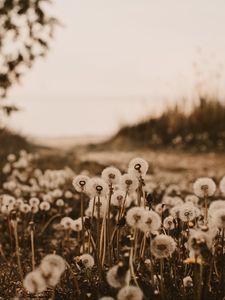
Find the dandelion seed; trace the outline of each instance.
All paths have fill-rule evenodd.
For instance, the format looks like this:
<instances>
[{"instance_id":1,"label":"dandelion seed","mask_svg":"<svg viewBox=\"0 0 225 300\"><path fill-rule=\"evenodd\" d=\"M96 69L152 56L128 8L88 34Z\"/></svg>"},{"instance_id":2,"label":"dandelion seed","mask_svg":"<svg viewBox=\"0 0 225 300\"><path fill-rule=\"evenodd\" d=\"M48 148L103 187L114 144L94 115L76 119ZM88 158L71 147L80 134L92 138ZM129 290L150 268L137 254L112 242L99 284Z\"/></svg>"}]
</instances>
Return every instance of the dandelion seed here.
<instances>
[{"instance_id":1,"label":"dandelion seed","mask_svg":"<svg viewBox=\"0 0 225 300\"><path fill-rule=\"evenodd\" d=\"M133 207L129 209L126 216L126 221L128 225L132 227L136 227L140 225L141 219L142 219L145 212L144 208L140 207Z\"/></svg>"},{"instance_id":2,"label":"dandelion seed","mask_svg":"<svg viewBox=\"0 0 225 300\"><path fill-rule=\"evenodd\" d=\"M96 177L95 177L91 179L87 182L87 191L90 196L97 197L101 196L102 197L107 196L109 192L109 190L108 186L104 180L100 178Z\"/></svg>"},{"instance_id":3,"label":"dandelion seed","mask_svg":"<svg viewBox=\"0 0 225 300\"><path fill-rule=\"evenodd\" d=\"M148 170L148 166L149 168L147 161L141 158L133 158L129 163L128 169L128 173L131 174L135 175L139 177L141 176L145 176Z\"/></svg>"},{"instance_id":4,"label":"dandelion seed","mask_svg":"<svg viewBox=\"0 0 225 300\"><path fill-rule=\"evenodd\" d=\"M125 174L121 176L120 185L121 189L125 191L126 192L130 192L128 193L135 191L138 187L139 183L137 178L131 174Z\"/></svg>"},{"instance_id":5,"label":"dandelion seed","mask_svg":"<svg viewBox=\"0 0 225 300\"><path fill-rule=\"evenodd\" d=\"M80 259L85 268L91 268L93 267L95 262L94 261L93 255L92 257L90 254L84 254L80 256Z\"/></svg>"},{"instance_id":6,"label":"dandelion seed","mask_svg":"<svg viewBox=\"0 0 225 300\"><path fill-rule=\"evenodd\" d=\"M63 227L63 228L67 230L70 229L71 229L72 225L74 221L69 217L65 217L63 218L62 218L60 223Z\"/></svg>"},{"instance_id":7,"label":"dandelion seed","mask_svg":"<svg viewBox=\"0 0 225 300\"><path fill-rule=\"evenodd\" d=\"M82 221L81 217L79 218L78 219L73 221L71 225L71 229L77 232L81 231L82 229Z\"/></svg>"},{"instance_id":8,"label":"dandelion seed","mask_svg":"<svg viewBox=\"0 0 225 300\"><path fill-rule=\"evenodd\" d=\"M130 274L126 271L127 272L122 272L122 274L120 274L119 269L120 269L120 265L116 265L112 267L111 267L107 273L106 275L106 279L109 285L115 288L120 288L126 284L127 279L129 275Z\"/></svg>"},{"instance_id":9,"label":"dandelion seed","mask_svg":"<svg viewBox=\"0 0 225 300\"><path fill-rule=\"evenodd\" d=\"M114 185L119 183L121 175L121 173L118 168L112 167L108 167L106 168L102 171L102 175L101 175L103 180L109 184L110 184Z\"/></svg>"},{"instance_id":10,"label":"dandelion seed","mask_svg":"<svg viewBox=\"0 0 225 300\"><path fill-rule=\"evenodd\" d=\"M216 189L216 186L214 182L211 178L205 177L201 178L200 178L195 181L193 186L194 192L198 197L202 198L206 197L211 196L215 193Z\"/></svg>"},{"instance_id":11,"label":"dandelion seed","mask_svg":"<svg viewBox=\"0 0 225 300\"><path fill-rule=\"evenodd\" d=\"M32 198L29 200L29 204L32 206L36 206L34 205L38 206L40 202L41 201L37 198Z\"/></svg>"},{"instance_id":12,"label":"dandelion seed","mask_svg":"<svg viewBox=\"0 0 225 300\"><path fill-rule=\"evenodd\" d=\"M117 300L142 300L143 298L143 293L140 288L133 286L126 286L119 290L117 297Z\"/></svg>"},{"instance_id":13,"label":"dandelion seed","mask_svg":"<svg viewBox=\"0 0 225 300\"><path fill-rule=\"evenodd\" d=\"M59 272L61 274L65 271L66 267L65 261L64 260L61 256L54 254L49 254L45 256L42 260L41 265L42 263L44 264L48 262L49 264L53 269L56 268Z\"/></svg>"},{"instance_id":14,"label":"dandelion seed","mask_svg":"<svg viewBox=\"0 0 225 300\"><path fill-rule=\"evenodd\" d=\"M175 228L174 219L172 216L170 216L166 217L163 221L163 227L167 230L173 230Z\"/></svg>"},{"instance_id":15,"label":"dandelion seed","mask_svg":"<svg viewBox=\"0 0 225 300\"><path fill-rule=\"evenodd\" d=\"M35 271L28 273L25 278L23 284L24 288L30 293L34 293L32 294L39 293L45 291L47 287L46 284L45 280L42 275L40 271L39 270L35 270Z\"/></svg>"},{"instance_id":16,"label":"dandelion seed","mask_svg":"<svg viewBox=\"0 0 225 300\"><path fill-rule=\"evenodd\" d=\"M193 281L191 277L189 276L187 276L183 278L183 284L185 288L191 288L193 285Z\"/></svg>"},{"instance_id":17,"label":"dandelion seed","mask_svg":"<svg viewBox=\"0 0 225 300\"><path fill-rule=\"evenodd\" d=\"M167 235L161 234L160 234L153 239L151 246L151 251L153 255L157 258L165 258L171 256L173 252L174 252L176 248L176 244L173 238Z\"/></svg>"},{"instance_id":18,"label":"dandelion seed","mask_svg":"<svg viewBox=\"0 0 225 300\"><path fill-rule=\"evenodd\" d=\"M144 232L152 232L156 231L160 228L161 224L161 219L159 215L156 212L152 211L145 211L144 210L143 215L137 225L140 230Z\"/></svg>"},{"instance_id":19,"label":"dandelion seed","mask_svg":"<svg viewBox=\"0 0 225 300\"><path fill-rule=\"evenodd\" d=\"M65 206L64 205L64 200L62 199L57 199L56 204L56 206L61 207Z\"/></svg>"},{"instance_id":20,"label":"dandelion seed","mask_svg":"<svg viewBox=\"0 0 225 300\"><path fill-rule=\"evenodd\" d=\"M25 203L24 203L19 207L21 208L19 208L21 212L25 213L25 214L30 212L31 210L31 209L30 205L29 205Z\"/></svg>"},{"instance_id":21,"label":"dandelion seed","mask_svg":"<svg viewBox=\"0 0 225 300\"><path fill-rule=\"evenodd\" d=\"M45 211L49 211L51 206L50 207L50 203L46 201L42 201L44 202L41 202L39 206L40 208L40 210Z\"/></svg>"},{"instance_id":22,"label":"dandelion seed","mask_svg":"<svg viewBox=\"0 0 225 300\"><path fill-rule=\"evenodd\" d=\"M181 204L179 211L179 215L180 219L184 222L188 222L193 220L198 216L200 215L200 210L192 204L187 203L182 205Z\"/></svg>"},{"instance_id":23,"label":"dandelion seed","mask_svg":"<svg viewBox=\"0 0 225 300\"><path fill-rule=\"evenodd\" d=\"M86 190L87 184L90 178L88 176L84 175L79 175L74 178L72 183L74 187L77 192L86 192Z\"/></svg>"}]
</instances>

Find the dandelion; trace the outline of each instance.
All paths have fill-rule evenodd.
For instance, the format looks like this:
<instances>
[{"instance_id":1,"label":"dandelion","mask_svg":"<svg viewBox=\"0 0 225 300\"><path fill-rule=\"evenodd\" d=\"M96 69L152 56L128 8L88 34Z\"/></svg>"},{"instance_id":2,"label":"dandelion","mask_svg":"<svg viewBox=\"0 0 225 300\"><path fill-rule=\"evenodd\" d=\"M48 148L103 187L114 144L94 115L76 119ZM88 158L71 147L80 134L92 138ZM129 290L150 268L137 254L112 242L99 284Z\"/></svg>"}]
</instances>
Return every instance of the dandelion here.
<instances>
[{"instance_id":1,"label":"dandelion","mask_svg":"<svg viewBox=\"0 0 225 300\"><path fill-rule=\"evenodd\" d=\"M89 195L95 197L104 196L108 195L109 190L108 186L104 180L100 178L96 177L95 177L91 179L87 182L87 191Z\"/></svg>"},{"instance_id":2,"label":"dandelion","mask_svg":"<svg viewBox=\"0 0 225 300\"><path fill-rule=\"evenodd\" d=\"M190 232L190 236L188 242L188 247L190 251L196 255L200 255L201 253L201 249L204 247L202 246L207 246L208 249L210 249L212 244L212 238L207 233L200 231L195 230L191 230Z\"/></svg>"},{"instance_id":3,"label":"dandelion","mask_svg":"<svg viewBox=\"0 0 225 300\"><path fill-rule=\"evenodd\" d=\"M200 210L192 204L187 203L182 205L181 204L179 211L179 215L180 219L184 222L188 222L193 220L198 216L200 215Z\"/></svg>"},{"instance_id":4,"label":"dandelion","mask_svg":"<svg viewBox=\"0 0 225 300\"><path fill-rule=\"evenodd\" d=\"M225 228L225 208L220 208L222 209L218 209L213 212L212 217L212 222L215 227L219 228L224 230Z\"/></svg>"},{"instance_id":5,"label":"dandelion","mask_svg":"<svg viewBox=\"0 0 225 300\"><path fill-rule=\"evenodd\" d=\"M45 256L42 260L41 264L44 263L48 262L49 264L52 268L56 268L59 272L61 274L65 271L66 267L65 261L64 260L61 256L54 254L49 254Z\"/></svg>"},{"instance_id":6,"label":"dandelion","mask_svg":"<svg viewBox=\"0 0 225 300\"><path fill-rule=\"evenodd\" d=\"M110 268L106 275L106 279L109 285L113 287L114 288L120 288L125 285L129 275L130 274L126 271L128 270L123 270L122 265L118 264ZM122 269L122 273L121 271Z\"/></svg>"},{"instance_id":7,"label":"dandelion","mask_svg":"<svg viewBox=\"0 0 225 300\"><path fill-rule=\"evenodd\" d=\"M160 228L161 224L161 219L159 215L156 212L152 211L144 211L139 223L138 222L138 227L141 231L146 232L152 232L156 231Z\"/></svg>"},{"instance_id":8,"label":"dandelion","mask_svg":"<svg viewBox=\"0 0 225 300\"><path fill-rule=\"evenodd\" d=\"M143 298L143 293L139 287L133 286L126 286L119 290L117 297L117 300L142 300Z\"/></svg>"},{"instance_id":9,"label":"dandelion","mask_svg":"<svg viewBox=\"0 0 225 300\"><path fill-rule=\"evenodd\" d=\"M112 185L118 184L121 176L121 172L117 168L113 167L109 167L105 168L102 172L102 176L101 174L103 180L109 184Z\"/></svg>"},{"instance_id":10,"label":"dandelion","mask_svg":"<svg viewBox=\"0 0 225 300\"><path fill-rule=\"evenodd\" d=\"M33 294L38 293L45 291L47 287L46 284L45 280L42 275L40 271L39 270L35 270L35 271L28 273L25 278L23 282L23 285L24 287L28 292Z\"/></svg>"},{"instance_id":11,"label":"dandelion","mask_svg":"<svg viewBox=\"0 0 225 300\"><path fill-rule=\"evenodd\" d=\"M39 206L40 208L40 210L45 211L49 211L51 206L49 202L45 201L41 202Z\"/></svg>"},{"instance_id":12,"label":"dandelion","mask_svg":"<svg viewBox=\"0 0 225 300\"><path fill-rule=\"evenodd\" d=\"M174 219L172 216L170 216L166 217L163 221L163 227L167 230L173 230L175 228Z\"/></svg>"},{"instance_id":13,"label":"dandelion","mask_svg":"<svg viewBox=\"0 0 225 300\"><path fill-rule=\"evenodd\" d=\"M133 158L129 163L128 169L128 173L131 174L135 175L139 177L141 176L145 176L148 170L148 166L149 168L147 161L141 158Z\"/></svg>"},{"instance_id":14,"label":"dandelion","mask_svg":"<svg viewBox=\"0 0 225 300\"><path fill-rule=\"evenodd\" d=\"M126 192L131 192L135 191L138 187L139 183L137 178L131 174L125 174L121 176L120 185L121 189L125 191Z\"/></svg>"},{"instance_id":15,"label":"dandelion","mask_svg":"<svg viewBox=\"0 0 225 300\"><path fill-rule=\"evenodd\" d=\"M134 227L138 227L140 224L142 218L145 212L144 208L140 207L133 207L129 209L126 216L126 221L129 226Z\"/></svg>"},{"instance_id":16,"label":"dandelion","mask_svg":"<svg viewBox=\"0 0 225 300\"><path fill-rule=\"evenodd\" d=\"M187 276L183 278L183 284L185 288L191 288L193 285L193 281L191 277L189 276Z\"/></svg>"},{"instance_id":17,"label":"dandelion","mask_svg":"<svg viewBox=\"0 0 225 300\"><path fill-rule=\"evenodd\" d=\"M56 204L56 206L61 207L65 206L64 205L64 200L62 199L57 199Z\"/></svg>"},{"instance_id":18,"label":"dandelion","mask_svg":"<svg viewBox=\"0 0 225 300\"><path fill-rule=\"evenodd\" d=\"M171 256L173 252L174 252L176 248L176 244L173 238L170 236L162 234L161 234L157 236L152 240L151 249L152 254L157 258L165 258Z\"/></svg>"},{"instance_id":19,"label":"dandelion","mask_svg":"<svg viewBox=\"0 0 225 300\"><path fill-rule=\"evenodd\" d=\"M45 280L47 285L53 287L57 285L59 281L61 276L61 272L60 272L59 268L56 267L51 264L51 262L47 261L42 261L39 268Z\"/></svg>"},{"instance_id":20,"label":"dandelion","mask_svg":"<svg viewBox=\"0 0 225 300\"><path fill-rule=\"evenodd\" d=\"M104 297L99 298L99 300L116 300L112 297L108 296L104 296Z\"/></svg>"},{"instance_id":21,"label":"dandelion","mask_svg":"<svg viewBox=\"0 0 225 300\"><path fill-rule=\"evenodd\" d=\"M71 229L77 232L81 231L82 229L82 222L81 218L77 218L79 219L73 221L71 225Z\"/></svg>"},{"instance_id":22,"label":"dandelion","mask_svg":"<svg viewBox=\"0 0 225 300\"><path fill-rule=\"evenodd\" d=\"M29 200L29 204L32 206L38 206L40 202L41 201L37 198L32 198Z\"/></svg>"},{"instance_id":23,"label":"dandelion","mask_svg":"<svg viewBox=\"0 0 225 300\"><path fill-rule=\"evenodd\" d=\"M198 205L199 199L196 195L187 195L185 198L185 202L188 203L188 202L193 203L196 207Z\"/></svg>"},{"instance_id":24,"label":"dandelion","mask_svg":"<svg viewBox=\"0 0 225 300\"><path fill-rule=\"evenodd\" d=\"M21 206L20 204L20 208L19 208L21 212L25 213L26 214L30 212L31 210L31 209L30 205L29 205L25 203L24 202Z\"/></svg>"},{"instance_id":25,"label":"dandelion","mask_svg":"<svg viewBox=\"0 0 225 300\"><path fill-rule=\"evenodd\" d=\"M93 267L95 262L93 256L92 256L89 254L84 254L80 256L80 259L85 268L91 268Z\"/></svg>"},{"instance_id":26,"label":"dandelion","mask_svg":"<svg viewBox=\"0 0 225 300\"><path fill-rule=\"evenodd\" d=\"M63 227L63 228L67 230L72 228L72 225L74 221L69 217L66 217L62 218L60 223Z\"/></svg>"},{"instance_id":27,"label":"dandelion","mask_svg":"<svg viewBox=\"0 0 225 300\"><path fill-rule=\"evenodd\" d=\"M216 186L214 182L211 178L205 177L201 177L203 178L200 178L195 181L193 186L194 192L197 196L201 198L208 197L212 196L214 194L216 190Z\"/></svg>"},{"instance_id":28,"label":"dandelion","mask_svg":"<svg viewBox=\"0 0 225 300\"><path fill-rule=\"evenodd\" d=\"M84 175L79 175L74 178L72 183L74 187L77 192L86 192L86 190L87 184L90 178L88 176Z\"/></svg>"},{"instance_id":29,"label":"dandelion","mask_svg":"<svg viewBox=\"0 0 225 300\"><path fill-rule=\"evenodd\" d=\"M114 192L112 196L111 203L113 205L118 207L122 207L123 204L124 206L125 207L129 207L131 203L132 200L131 199L129 196L127 196L125 192L120 190L118 190Z\"/></svg>"}]
</instances>

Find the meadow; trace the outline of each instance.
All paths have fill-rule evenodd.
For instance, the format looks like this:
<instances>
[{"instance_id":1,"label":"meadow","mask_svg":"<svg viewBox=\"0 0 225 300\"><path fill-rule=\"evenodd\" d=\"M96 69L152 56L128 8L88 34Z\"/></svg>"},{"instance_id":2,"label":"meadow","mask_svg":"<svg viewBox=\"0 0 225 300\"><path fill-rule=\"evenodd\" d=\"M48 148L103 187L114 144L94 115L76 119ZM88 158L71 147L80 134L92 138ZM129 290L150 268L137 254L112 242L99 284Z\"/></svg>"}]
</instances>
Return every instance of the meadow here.
<instances>
[{"instance_id":1,"label":"meadow","mask_svg":"<svg viewBox=\"0 0 225 300\"><path fill-rule=\"evenodd\" d=\"M75 153L55 149L53 153L48 149L30 153L24 150L6 155L2 162L0 181L0 228L1 232L0 249L0 299L52 299L151 300L181 299L188 300L223 299L225 294L225 251L224 247L225 211L225 181L224 172L225 158L223 153L189 153L170 151L154 151L146 150L126 151L118 150L100 151L81 146Z\"/></svg>"}]
</instances>

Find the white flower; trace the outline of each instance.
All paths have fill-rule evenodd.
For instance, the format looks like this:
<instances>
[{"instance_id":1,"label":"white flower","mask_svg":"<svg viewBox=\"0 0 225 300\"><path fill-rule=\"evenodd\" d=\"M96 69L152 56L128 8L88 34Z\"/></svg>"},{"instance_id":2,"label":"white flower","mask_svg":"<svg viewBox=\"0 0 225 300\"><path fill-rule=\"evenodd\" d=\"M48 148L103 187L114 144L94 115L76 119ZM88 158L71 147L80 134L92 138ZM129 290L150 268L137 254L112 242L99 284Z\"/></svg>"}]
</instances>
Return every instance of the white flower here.
<instances>
[{"instance_id":1,"label":"white flower","mask_svg":"<svg viewBox=\"0 0 225 300\"><path fill-rule=\"evenodd\" d=\"M183 278L183 284L185 288L189 288L193 286L193 281L191 277L189 276L187 276Z\"/></svg>"},{"instance_id":2,"label":"white flower","mask_svg":"<svg viewBox=\"0 0 225 300\"><path fill-rule=\"evenodd\" d=\"M173 252L174 252L176 248L176 244L173 238L170 236L162 234L161 234L157 236L152 240L151 249L152 254L157 258L163 258L171 256Z\"/></svg>"},{"instance_id":3,"label":"white flower","mask_svg":"<svg viewBox=\"0 0 225 300\"><path fill-rule=\"evenodd\" d=\"M23 285L26 290L30 293L39 293L45 291L47 287L46 284L45 280L42 275L40 271L39 270L35 270L35 271L28 273L25 278L23 282Z\"/></svg>"},{"instance_id":4,"label":"white flower","mask_svg":"<svg viewBox=\"0 0 225 300\"><path fill-rule=\"evenodd\" d=\"M49 207L51 207L49 202L45 201L44 201L42 202L41 202L39 206L40 208L40 210L47 211L51 208Z\"/></svg>"},{"instance_id":5,"label":"white flower","mask_svg":"<svg viewBox=\"0 0 225 300\"><path fill-rule=\"evenodd\" d=\"M212 196L215 192L216 190L216 186L214 181L210 178L206 177L203 177L196 180L193 185L194 192L198 197L203 198L208 196Z\"/></svg>"},{"instance_id":6,"label":"white flower","mask_svg":"<svg viewBox=\"0 0 225 300\"><path fill-rule=\"evenodd\" d=\"M150 210L150 211L145 210L143 213L143 215L141 218L139 224L138 222L138 227L141 231L146 232L152 232L156 231L160 228L161 224L161 219L159 215L155 212Z\"/></svg>"},{"instance_id":7,"label":"white flower","mask_svg":"<svg viewBox=\"0 0 225 300\"><path fill-rule=\"evenodd\" d=\"M141 176L145 176L148 170L148 166L149 168L147 161L141 158L134 158L129 162L128 171L129 174L133 174L139 177Z\"/></svg>"},{"instance_id":8,"label":"white flower","mask_svg":"<svg viewBox=\"0 0 225 300\"><path fill-rule=\"evenodd\" d=\"M141 218L142 218L145 212L145 209L142 207L133 207L129 209L126 216L126 221L128 225L132 227L136 227L139 226L140 222L141 222Z\"/></svg>"},{"instance_id":9,"label":"white flower","mask_svg":"<svg viewBox=\"0 0 225 300\"><path fill-rule=\"evenodd\" d=\"M90 254L84 254L80 256L80 259L85 268L91 268L93 267L95 262L94 261L93 255L92 257Z\"/></svg>"},{"instance_id":10,"label":"white flower","mask_svg":"<svg viewBox=\"0 0 225 300\"><path fill-rule=\"evenodd\" d=\"M225 175L221 180L219 185L220 191L223 192L221 193L225 195Z\"/></svg>"},{"instance_id":11,"label":"white flower","mask_svg":"<svg viewBox=\"0 0 225 300\"><path fill-rule=\"evenodd\" d=\"M170 216L166 217L163 221L163 227L167 230L171 230L175 228L174 219L172 216Z\"/></svg>"},{"instance_id":12,"label":"white flower","mask_svg":"<svg viewBox=\"0 0 225 300\"><path fill-rule=\"evenodd\" d=\"M109 184L115 185L115 184L119 183L120 177L121 177L121 173L118 168L112 167L108 167L106 168L102 171L102 175L101 175L104 181L108 183Z\"/></svg>"},{"instance_id":13,"label":"white flower","mask_svg":"<svg viewBox=\"0 0 225 300\"><path fill-rule=\"evenodd\" d=\"M37 198L34 197L29 200L29 203L32 207L34 205L38 206L40 202L41 201Z\"/></svg>"},{"instance_id":14,"label":"white flower","mask_svg":"<svg viewBox=\"0 0 225 300\"><path fill-rule=\"evenodd\" d=\"M193 220L200 215L200 210L191 203L186 203L182 205L181 204L179 211L179 215L180 219L184 222L192 221Z\"/></svg>"},{"instance_id":15,"label":"white flower","mask_svg":"<svg viewBox=\"0 0 225 300\"><path fill-rule=\"evenodd\" d=\"M127 192L131 192L135 191L138 187L139 183L137 178L131 174L125 174L121 176L120 185L121 189Z\"/></svg>"},{"instance_id":16,"label":"white flower","mask_svg":"<svg viewBox=\"0 0 225 300\"><path fill-rule=\"evenodd\" d=\"M87 182L87 191L89 195L95 197L100 196L104 196L108 195L109 191L108 185L106 183L103 179L96 177L95 177L91 179Z\"/></svg>"},{"instance_id":17,"label":"white flower","mask_svg":"<svg viewBox=\"0 0 225 300\"><path fill-rule=\"evenodd\" d=\"M72 183L76 191L80 192L84 192L86 191L87 183L88 182L90 178L88 176L84 175L79 175L74 178Z\"/></svg>"},{"instance_id":18,"label":"white flower","mask_svg":"<svg viewBox=\"0 0 225 300\"><path fill-rule=\"evenodd\" d=\"M114 192L111 199L111 204L115 206L121 207L124 203L124 207L129 207L131 203L131 199L127 194L127 197L125 192L120 190L118 190ZM126 198L125 200L125 195L126 196Z\"/></svg>"},{"instance_id":19,"label":"white flower","mask_svg":"<svg viewBox=\"0 0 225 300\"><path fill-rule=\"evenodd\" d=\"M31 210L31 209L30 205L29 205L25 203L24 203L22 204L21 204L19 208L21 212L25 213L29 213Z\"/></svg>"},{"instance_id":20,"label":"white flower","mask_svg":"<svg viewBox=\"0 0 225 300\"><path fill-rule=\"evenodd\" d=\"M119 290L117 297L117 300L142 300L143 298L143 293L139 287L133 286L126 286Z\"/></svg>"},{"instance_id":21,"label":"white flower","mask_svg":"<svg viewBox=\"0 0 225 300\"><path fill-rule=\"evenodd\" d=\"M225 229L225 208L220 208L222 209L218 209L213 212L212 217L212 222L216 227L221 229Z\"/></svg>"},{"instance_id":22,"label":"white flower","mask_svg":"<svg viewBox=\"0 0 225 300\"><path fill-rule=\"evenodd\" d=\"M82 229L82 221L81 217L79 218L78 219L73 221L71 225L71 229L77 232L81 231Z\"/></svg>"},{"instance_id":23,"label":"white flower","mask_svg":"<svg viewBox=\"0 0 225 300\"><path fill-rule=\"evenodd\" d=\"M192 252L196 253L198 256L200 253L200 249L202 244L206 245L210 250L212 243L212 239L210 235L204 232L195 230L191 230L188 242L188 249Z\"/></svg>"},{"instance_id":24,"label":"white flower","mask_svg":"<svg viewBox=\"0 0 225 300\"><path fill-rule=\"evenodd\" d=\"M106 279L109 285L115 288L119 288L126 284L127 280L129 276L129 272L127 270L123 270L123 266L120 262L120 264L114 266L109 269L106 275ZM121 271L122 269L122 273Z\"/></svg>"},{"instance_id":25,"label":"white flower","mask_svg":"<svg viewBox=\"0 0 225 300\"><path fill-rule=\"evenodd\" d=\"M69 217L63 217L60 222L60 223L63 227L63 228L67 230L70 229L71 229L72 225L74 221Z\"/></svg>"},{"instance_id":26,"label":"white flower","mask_svg":"<svg viewBox=\"0 0 225 300\"><path fill-rule=\"evenodd\" d=\"M55 254L49 254L45 256L42 260L41 265L43 262L43 264L47 262L50 264L53 269L56 268L61 275L65 270L66 269L66 265L64 259L60 256Z\"/></svg>"}]
</instances>

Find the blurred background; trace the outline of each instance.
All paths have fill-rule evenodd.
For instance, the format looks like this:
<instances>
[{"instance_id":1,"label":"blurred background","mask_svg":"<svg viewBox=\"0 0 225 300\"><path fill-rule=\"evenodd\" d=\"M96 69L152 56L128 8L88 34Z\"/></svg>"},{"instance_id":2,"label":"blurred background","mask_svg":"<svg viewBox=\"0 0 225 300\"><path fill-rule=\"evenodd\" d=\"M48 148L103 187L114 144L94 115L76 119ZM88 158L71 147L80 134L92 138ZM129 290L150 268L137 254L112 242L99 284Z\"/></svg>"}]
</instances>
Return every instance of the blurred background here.
<instances>
[{"instance_id":1,"label":"blurred background","mask_svg":"<svg viewBox=\"0 0 225 300\"><path fill-rule=\"evenodd\" d=\"M189 1L115 0L50 1L46 0L3 0L0 4L1 19L0 24L0 89L1 93L0 106L0 132L1 154L36 145L71 150L75 146L82 145L82 150L93 151L118 150L134 151L155 150L174 150L194 152L223 152L225 147L225 76L224 72L225 54L225 2L221 0L215 2L208 0Z\"/></svg>"}]
</instances>

